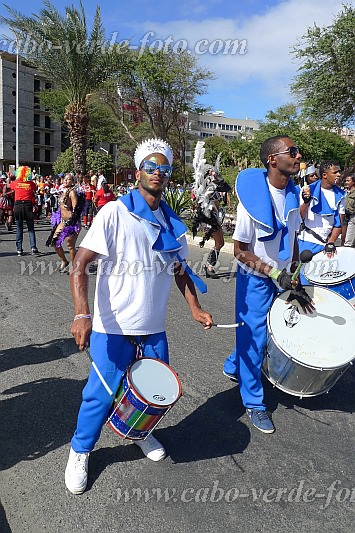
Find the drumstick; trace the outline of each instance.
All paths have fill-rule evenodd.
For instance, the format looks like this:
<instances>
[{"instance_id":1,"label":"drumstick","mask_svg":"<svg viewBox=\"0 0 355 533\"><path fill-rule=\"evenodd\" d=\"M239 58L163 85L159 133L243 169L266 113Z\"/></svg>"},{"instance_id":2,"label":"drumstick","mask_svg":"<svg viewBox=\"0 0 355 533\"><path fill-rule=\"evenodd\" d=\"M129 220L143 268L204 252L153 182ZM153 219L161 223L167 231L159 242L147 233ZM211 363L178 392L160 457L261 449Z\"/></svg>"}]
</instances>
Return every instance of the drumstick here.
<instances>
[{"instance_id":1,"label":"drumstick","mask_svg":"<svg viewBox=\"0 0 355 533\"><path fill-rule=\"evenodd\" d=\"M214 323L211 325L217 327L222 328L235 328L240 327L244 325L244 322L238 322L240 323L228 324L218 324Z\"/></svg>"},{"instance_id":2,"label":"drumstick","mask_svg":"<svg viewBox=\"0 0 355 533\"><path fill-rule=\"evenodd\" d=\"M91 363L97 374L102 384L105 388L106 390L113 399L115 398L115 395L103 377L94 361L93 360L87 348L85 348L85 351L91 361Z\"/></svg>"}]
</instances>

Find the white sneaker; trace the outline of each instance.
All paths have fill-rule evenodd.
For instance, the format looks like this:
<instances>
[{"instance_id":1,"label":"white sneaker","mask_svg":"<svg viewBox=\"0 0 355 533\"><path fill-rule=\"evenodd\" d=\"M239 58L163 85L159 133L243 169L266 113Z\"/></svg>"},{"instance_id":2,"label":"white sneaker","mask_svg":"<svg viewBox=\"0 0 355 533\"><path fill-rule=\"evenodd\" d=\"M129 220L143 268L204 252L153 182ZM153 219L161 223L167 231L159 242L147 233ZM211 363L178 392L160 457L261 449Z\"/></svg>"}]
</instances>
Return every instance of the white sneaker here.
<instances>
[{"instance_id":1,"label":"white sneaker","mask_svg":"<svg viewBox=\"0 0 355 533\"><path fill-rule=\"evenodd\" d=\"M77 453L71 447L69 457L65 472L65 483L67 488L71 493L76 494L80 494L84 492L86 488L88 475L88 467L89 453Z\"/></svg>"},{"instance_id":2,"label":"white sneaker","mask_svg":"<svg viewBox=\"0 0 355 533\"><path fill-rule=\"evenodd\" d=\"M139 446L146 457L153 461L158 461L163 460L166 456L166 452L163 446L159 442L153 435L149 435L146 440L135 440L134 443Z\"/></svg>"}]
</instances>

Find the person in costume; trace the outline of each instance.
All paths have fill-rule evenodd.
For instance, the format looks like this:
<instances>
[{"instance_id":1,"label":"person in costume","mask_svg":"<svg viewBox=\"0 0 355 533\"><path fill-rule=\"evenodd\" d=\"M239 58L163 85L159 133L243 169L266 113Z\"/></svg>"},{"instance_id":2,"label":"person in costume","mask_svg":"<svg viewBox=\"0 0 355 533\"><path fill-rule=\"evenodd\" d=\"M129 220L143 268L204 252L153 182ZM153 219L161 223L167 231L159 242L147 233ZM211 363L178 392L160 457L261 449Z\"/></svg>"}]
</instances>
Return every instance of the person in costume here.
<instances>
[{"instance_id":1,"label":"person in costume","mask_svg":"<svg viewBox=\"0 0 355 533\"><path fill-rule=\"evenodd\" d=\"M62 246L65 240L67 246L72 264L73 266L76 252L76 243L81 227L81 215L85 208L85 191L74 186L74 177L69 173L64 176L64 189L59 199L59 209L53 213L51 217L52 231L46 242L47 246L54 246L55 250L61 261L59 272L64 273L69 269L69 264Z\"/></svg>"},{"instance_id":2,"label":"person in costume","mask_svg":"<svg viewBox=\"0 0 355 533\"><path fill-rule=\"evenodd\" d=\"M355 247L355 173L352 173L345 177L345 185L347 190L345 207L346 229L344 245L350 247Z\"/></svg>"},{"instance_id":3,"label":"person in costume","mask_svg":"<svg viewBox=\"0 0 355 533\"><path fill-rule=\"evenodd\" d=\"M243 326L236 329L236 346L233 353L225 360L223 373L228 377L239 382L240 394L247 413L254 427L265 433L272 433L276 430L272 421L267 414L261 377L261 369L267 336L267 313L279 289L291 290L288 301L296 300L306 312L313 312L313 304L300 283L293 281L288 268L298 260L298 251L296 233L300 225L299 206L299 196L291 179L299 170L301 155L290 137L284 136L275 136L263 142L260 151L260 158L267 170L249 168L243 171L237 176L236 189L239 200L234 238L234 253L238 261L236 288L236 322L244 322Z\"/></svg>"},{"instance_id":4,"label":"person in costume","mask_svg":"<svg viewBox=\"0 0 355 533\"><path fill-rule=\"evenodd\" d=\"M191 271L185 261L188 251L185 234L187 229L178 217L161 198L172 172L173 149L161 139L149 139L138 146L135 152L136 176L139 188L113 202L109 202L97 215L94 223L81 243L75 261L75 268L70 276L75 315L71 331L80 350L84 349L90 339L90 352L95 365L112 391L117 391L126 368L135 361L137 346L141 346L143 356L161 359L165 364L169 361L167 340L165 330L167 306L173 274L178 287L186 299L194 319L208 329L212 326L212 318L210 314L202 310L197 297L194 284L202 291L206 290L205 283ZM99 438L102 426L106 420L113 400L103 385L93 365L83 393L83 399L79 412L76 430L73 437L65 477L66 487L74 494L81 494L86 488L89 455ZM144 441L134 441L148 458L154 461L162 460L166 454L164 448L152 434ZM93 317L91 317L88 299L88 283L87 266L98 258L97 278Z\"/></svg>"},{"instance_id":5,"label":"person in costume","mask_svg":"<svg viewBox=\"0 0 355 533\"><path fill-rule=\"evenodd\" d=\"M300 212L302 220L298 238L298 243L300 252L307 249L316 254L322 251L330 258L336 254L336 248L335 243L342 231L342 224L345 218L345 199L346 193L335 184L341 175L339 163L330 160L321 162L319 169L321 179L314 182L308 188L301 196L301 201ZM303 274L301 274L301 283L308 283Z\"/></svg>"},{"instance_id":6,"label":"person in costume","mask_svg":"<svg viewBox=\"0 0 355 533\"><path fill-rule=\"evenodd\" d=\"M16 180L12 181L10 185L11 189L15 191L14 202L14 215L16 223L16 244L17 254L22 257L23 253L23 222L25 221L27 226L32 254L35 255L39 253L36 243L36 238L34 226L34 214L33 210L35 203L35 193L37 188L36 184L32 179L31 169L26 166L20 166L16 171Z\"/></svg>"},{"instance_id":7,"label":"person in costume","mask_svg":"<svg viewBox=\"0 0 355 533\"><path fill-rule=\"evenodd\" d=\"M206 277L214 278L218 278L216 267L220 252L224 245L224 237L222 227L225 211L221 204L223 198L223 194L228 195L231 189L229 185L222 179L219 170L220 155L218 156L215 167L206 164L204 142L198 141L196 145L193 163L194 169L194 180L193 194L197 207L193 216L192 233L194 238L195 237L201 224L205 224L206 228L200 247L202 248L207 240L214 238L214 246L211 250L204 266Z\"/></svg>"}]
</instances>

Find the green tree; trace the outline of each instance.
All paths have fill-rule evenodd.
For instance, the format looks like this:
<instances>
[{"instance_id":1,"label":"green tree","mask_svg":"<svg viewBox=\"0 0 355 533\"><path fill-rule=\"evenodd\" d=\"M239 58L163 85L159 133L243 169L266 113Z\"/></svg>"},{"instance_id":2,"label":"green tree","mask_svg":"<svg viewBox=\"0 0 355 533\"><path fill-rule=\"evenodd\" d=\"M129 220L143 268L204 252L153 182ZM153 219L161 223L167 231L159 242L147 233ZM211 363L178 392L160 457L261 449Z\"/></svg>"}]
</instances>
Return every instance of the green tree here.
<instances>
[{"instance_id":1,"label":"green tree","mask_svg":"<svg viewBox=\"0 0 355 533\"><path fill-rule=\"evenodd\" d=\"M117 53L117 49L106 40L99 7L97 7L91 31L88 30L83 4L80 0L78 9L73 6L65 8L65 16L62 16L48 0L44 0L43 7L38 14L28 17L5 5L10 17L1 16L0 21L10 27L15 36L12 42L19 42L19 53L32 65L41 71L61 92L61 96L65 102L65 110L64 119L69 131L70 141L73 148L75 170L85 172L88 123L88 97L99 89L105 81L118 71L126 55ZM30 38L32 46L27 46Z\"/></svg>"},{"instance_id":2,"label":"green tree","mask_svg":"<svg viewBox=\"0 0 355 533\"><path fill-rule=\"evenodd\" d=\"M99 169L101 169L106 177L111 176L114 170L114 162L112 156L106 154L102 152L95 152L90 149L86 149L86 155L87 167L96 171ZM53 165L53 170L56 174L64 172L75 172L73 148L69 146L69 148L60 154L57 159Z\"/></svg>"},{"instance_id":3,"label":"green tree","mask_svg":"<svg viewBox=\"0 0 355 533\"><path fill-rule=\"evenodd\" d=\"M324 28L315 25L309 28L299 43L295 46L293 51L297 59L301 61L292 89L296 96L306 115L319 123L335 125L340 127L354 120L355 112L355 7L350 5L344 5L342 10L336 17L332 25Z\"/></svg>"}]
</instances>

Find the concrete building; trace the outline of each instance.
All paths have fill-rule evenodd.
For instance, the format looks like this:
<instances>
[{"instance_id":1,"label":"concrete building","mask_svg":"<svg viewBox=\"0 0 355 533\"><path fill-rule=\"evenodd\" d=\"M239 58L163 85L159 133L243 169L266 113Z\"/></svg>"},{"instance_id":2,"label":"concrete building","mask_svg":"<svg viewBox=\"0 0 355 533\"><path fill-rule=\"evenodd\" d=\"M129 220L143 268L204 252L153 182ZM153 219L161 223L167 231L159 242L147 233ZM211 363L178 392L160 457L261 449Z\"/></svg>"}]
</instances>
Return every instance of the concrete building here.
<instances>
[{"instance_id":1,"label":"concrete building","mask_svg":"<svg viewBox=\"0 0 355 533\"><path fill-rule=\"evenodd\" d=\"M250 119L247 116L245 119L231 118L225 117L224 112L222 111L218 111L208 114L200 114L188 113L188 123L190 133L202 138L200 140L213 136L219 136L223 137L227 140L231 140L237 138L247 138L253 135L254 130L260 129L259 128L258 122Z\"/></svg>"},{"instance_id":2,"label":"concrete building","mask_svg":"<svg viewBox=\"0 0 355 533\"><path fill-rule=\"evenodd\" d=\"M226 117L223 111L215 111L217 112L202 114L190 113L186 113L187 129L189 134L201 140L214 136L222 137L228 141L238 138L247 139L252 137L254 131L259 129L259 125L257 121L252 120L247 117L245 119L231 118ZM186 154L186 163L192 163L193 154L190 149L189 144Z\"/></svg>"},{"instance_id":3,"label":"concrete building","mask_svg":"<svg viewBox=\"0 0 355 533\"><path fill-rule=\"evenodd\" d=\"M45 88L49 88L48 82L36 69L32 68L23 60L19 60L18 101L18 110L16 106L16 92L17 82L16 54L0 51L0 170L7 171L15 167L16 153L16 113L18 113L19 127L19 159L20 165L25 164L36 169L38 173L44 175L52 173L52 164L56 159L61 150L61 126L50 118L49 114L40 103L38 96L39 91Z\"/></svg>"}]
</instances>

